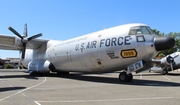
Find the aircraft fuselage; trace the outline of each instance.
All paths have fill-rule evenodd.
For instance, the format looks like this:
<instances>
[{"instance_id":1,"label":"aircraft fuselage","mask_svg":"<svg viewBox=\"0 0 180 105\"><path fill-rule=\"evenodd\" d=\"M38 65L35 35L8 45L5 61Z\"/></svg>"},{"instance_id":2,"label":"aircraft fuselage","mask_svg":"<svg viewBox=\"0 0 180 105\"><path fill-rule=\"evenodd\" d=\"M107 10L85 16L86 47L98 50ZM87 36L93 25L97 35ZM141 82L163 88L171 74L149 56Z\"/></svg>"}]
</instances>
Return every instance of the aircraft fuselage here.
<instances>
[{"instance_id":1,"label":"aircraft fuselage","mask_svg":"<svg viewBox=\"0 0 180 105\"><path fill-rule=\"evenodd\" d=\"M26 57L24 61L23 60L24 65L28 65L29 61L42 59L47 60L53 64L56 70L61 71L65 71L72 72L70 71L81 72L108 72L120 70L124 69L128 66L140 60L148 61L152 58L158 53L155 49L154 42L154 38L156 35L149 34L129 35L129 31L131 27L127 28L128 27L117 26L119 27L116 27L100 31L82 36L68 40L64 41L57 41L51 40L39 48L32 51L32 54L26 54ZM35 67L38 61L30 64ZM28 53L28 49L26 52Z\"/></svg>"}]
</instances>

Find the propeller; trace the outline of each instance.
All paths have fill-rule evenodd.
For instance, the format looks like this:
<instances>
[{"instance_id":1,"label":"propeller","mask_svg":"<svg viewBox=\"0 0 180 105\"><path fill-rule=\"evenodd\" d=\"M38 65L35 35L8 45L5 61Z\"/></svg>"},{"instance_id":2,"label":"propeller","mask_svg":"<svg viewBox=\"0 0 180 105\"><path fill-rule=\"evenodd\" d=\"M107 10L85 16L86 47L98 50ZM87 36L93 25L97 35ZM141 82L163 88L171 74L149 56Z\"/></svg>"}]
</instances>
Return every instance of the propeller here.
<instances>
[{"instance_id":1,"label":"propeller","mask_svg":"<svg viewBox=\"0 0 180 105\"><path fill-rule=\"evenodd\" d=\"M167 58L167 61L170 65L172 72L173 70L174 58L169 55Z\"/></svg>"},{"instance_id":2,"label":"propeller","mask_svg":"<svg viewBox=\"0 0 180 105\"><path fill-rule=\"evenodd\" d=\"M32 36L28 38L27 37L27 24L25 24L24 27L24 31L23 35L21 35L14 29L10 26L8 28L10 31L20 38L21 38L22 46L22 52L21 59L24 60L26 49L26 44L30 41L39 37L42 36L42 33L37 34Z\"/></svg>"}]
</instances>

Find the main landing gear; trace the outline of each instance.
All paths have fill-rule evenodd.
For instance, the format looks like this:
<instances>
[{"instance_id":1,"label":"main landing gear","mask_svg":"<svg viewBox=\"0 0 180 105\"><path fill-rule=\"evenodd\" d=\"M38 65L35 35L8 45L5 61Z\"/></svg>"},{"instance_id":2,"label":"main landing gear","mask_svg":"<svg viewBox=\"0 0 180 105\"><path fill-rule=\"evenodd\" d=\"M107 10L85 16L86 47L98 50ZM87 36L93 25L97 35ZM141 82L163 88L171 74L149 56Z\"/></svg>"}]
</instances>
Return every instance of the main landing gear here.
<instances>
[{"instance_id":1,"label":"main landing gear","mask_svg":"<svg viewBox=\"0 0 180 105\"><path fill-rule=\"evenodd\" d=\"M131 82L133 78L133 76L130 72L130 74L128 74L125 72L121 72L119 75L119 80L122 82Z\"/></svg>"},{"instance_id":2,"label":"main landing gear","mask_svg":"<svg viewBox=\"0 0 180 105\"><path fill-rule=\"evenodd\" d=\"M38 72L34 71L30 71L29 74L30 76L34 76L38 75Z\"/></svg>"},{"instance_id":3,"label":"main landing gear","mask_svg":"<svg viewBox=\"0 0 180 105\"><path fill-rule=\"evenodd\" d=\"M168 73L168 69L163 69L162 73L163 75L167 75Z\"/></svg>"},{"instance_id":4,"label":"main landing gear","mask_svg":"<svg viewBox=\"0 0 180 105\"><path fill-rule=\"evenodd\" d=\"M43 73L42 73L35 71L30 71L29 74L31 76L38 76L45 75L49 75L50 73L49 72Z\"/></svg>"}]
</instances>

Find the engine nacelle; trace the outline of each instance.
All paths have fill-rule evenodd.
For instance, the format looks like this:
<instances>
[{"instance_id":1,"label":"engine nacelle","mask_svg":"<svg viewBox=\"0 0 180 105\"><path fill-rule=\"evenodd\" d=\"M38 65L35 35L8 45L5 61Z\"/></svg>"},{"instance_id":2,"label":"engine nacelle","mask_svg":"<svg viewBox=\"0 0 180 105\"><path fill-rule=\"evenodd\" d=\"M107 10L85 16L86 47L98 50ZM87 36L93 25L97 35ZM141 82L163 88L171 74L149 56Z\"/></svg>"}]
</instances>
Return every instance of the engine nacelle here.
<instances>
[{"instance_id":1,"label":"engine nacelle","mask_svg":"<svg viewBox=\"0 0 180 105\"><path fill-rule=\"evenodd\" d=\"M170 65L172 63L173 65L174 61L174 58L170 56L167 56L161 59L161 64Z\"/></svg>"},{"instance_id":2,"label":"engine nacelle","mask_svg":"<svg viewBox=\"0 0 180 105\"><path fill-rule=\"evenodd\" d=\"M38 73L47 73L51 70L55 68L54 67L51 62L47 61L49 60L44 60L43 59L39 60L35 60L31 61L28 65L28 70L31 71L36 71Z\"/></svg>"}]
</instances>

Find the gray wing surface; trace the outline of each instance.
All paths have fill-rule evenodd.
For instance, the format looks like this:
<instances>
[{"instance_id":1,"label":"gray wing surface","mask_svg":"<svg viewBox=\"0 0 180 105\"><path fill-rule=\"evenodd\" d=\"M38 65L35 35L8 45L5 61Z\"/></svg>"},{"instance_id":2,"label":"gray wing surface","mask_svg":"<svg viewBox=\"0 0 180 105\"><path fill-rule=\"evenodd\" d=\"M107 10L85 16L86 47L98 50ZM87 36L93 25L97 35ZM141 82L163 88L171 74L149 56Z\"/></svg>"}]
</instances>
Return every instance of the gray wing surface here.
<instances>
[{"instance_id":1,"label":"gray wing surface","mask_svg":"<svg viewBox=\"0 0 180 105\"><path fill-rule=\"evenodd\" d=\"M5 50L21 50L22 48L22 46L21 39L15 36L11 35L6 35L0 34L0 49ZM26 48L29 49L35 49L39 48L42 44L46 43L48 40L40 39L34 39L30 41L27 43L27 44Z\"/></svg>"},{"instance_id":2,"label":"gray wing surface","mask_svg":"<svg viewBox=\"0 0 180 105\"><path fill-rule=\"evenodd\" d=\"M161 63L161 60L158 60L152 59L153 66L156 67L160 67L165 68L163 67L167 67L170 66L163 63Z\"/></svg>"},{"instance_id":3,"label":"gray wing surface","mask_svg":"<svg viewBox=\"0 0 180 105\"><path fill-rule=\"evenodd\" d=\"M161 65L161 60L158 60L152 59L152 63L155 65Z\"/></svg>"}]
</instances>

